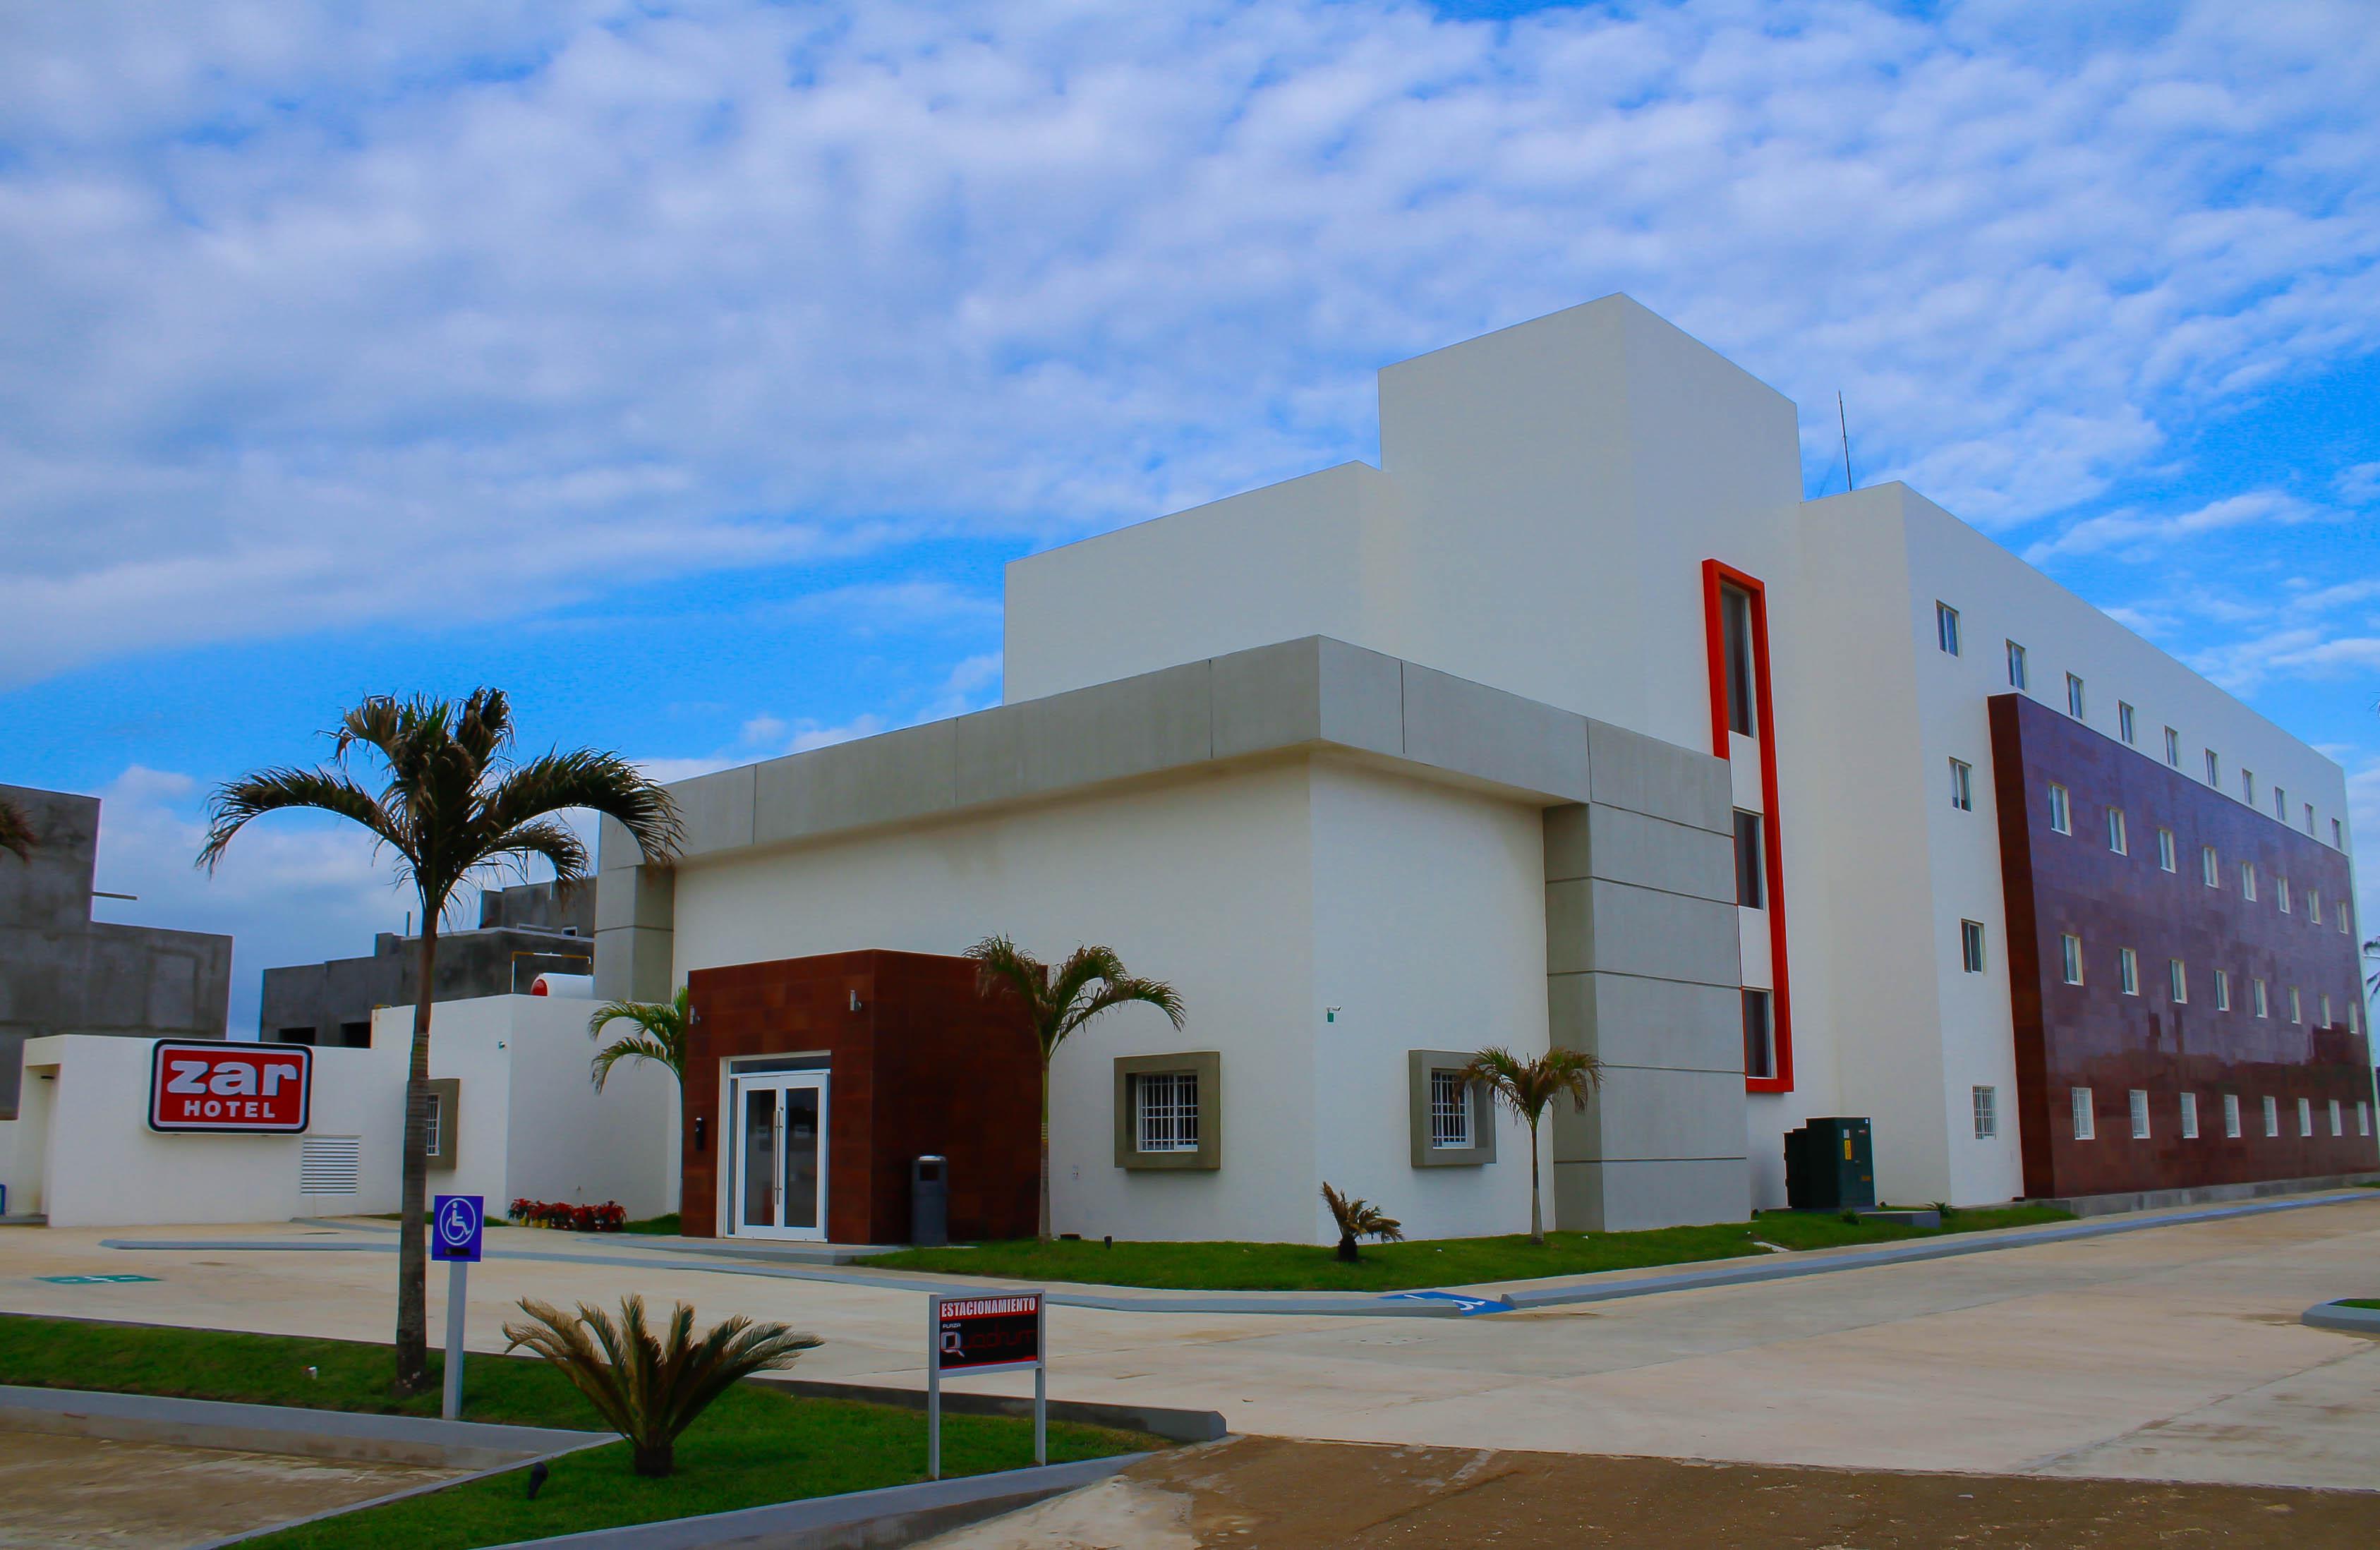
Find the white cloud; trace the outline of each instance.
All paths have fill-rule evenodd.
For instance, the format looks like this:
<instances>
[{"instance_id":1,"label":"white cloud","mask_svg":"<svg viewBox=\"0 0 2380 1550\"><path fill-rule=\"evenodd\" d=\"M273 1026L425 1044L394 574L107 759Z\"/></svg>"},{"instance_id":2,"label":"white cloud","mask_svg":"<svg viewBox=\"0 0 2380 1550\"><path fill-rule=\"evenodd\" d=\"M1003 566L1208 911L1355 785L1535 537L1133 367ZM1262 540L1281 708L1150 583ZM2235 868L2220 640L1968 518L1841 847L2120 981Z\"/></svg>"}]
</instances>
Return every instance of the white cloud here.
<instances>
[{"instance_id":1,"label":"white cloud","mask_svg":"<svg viewBox=\"0 0 2380 1550\"><path fill-rule=\"evenodd\" d=\"M2354 505L2380 504L2380 462L2357 465L2341 471L2335 478L2335 486L2342 501Z\"/></svg>"},{"instance_id":2,"label":"white cloud","mask_svg":"<svg viewBox=\"0 0 2380 1550\"><path fill-rule=\"evenodd\" d=\"M1370 370L1388 359L1623 288L1815 406L1845 389L1863 480L1904 476L1973 519L2002 526L2071 506L2164 453L2168 427L2321 361L2380 346L2379 31L2357 0L2097 8L2082 22L2004 5L1952 7L1937 25L1853 0L1560 8L1499 25L1439 19L1415 4L1083 6L653 8L601 0L445 14L388 5L305 14L234 3L139 8L88 1L0 15L0 679L142 648L378 621L502 617L647 576L844 553L941 534L1071 536L1342 459L1370 442ZM2101 527L2060 553L2142 541ZM1831 416L1812 415L1813 455L1832 444Z\"/></svg>"},{"instance_id":3,"label":"white cloud","mask_svg":"<svg viewBox=\"0 0 2380 1550\"><path fill-rule=\"evenodd\" d=\"M2168 552L2166 546L2201 535L2257 524L2293 526L2334 515L2282 491L2265 490L2228 497L2183 513L2162 515L2123 510L2088 518L2070 525L2054 538L2028 547L2024 558L2037 564L2063 556L2114 551L2121 558L2138 561L2155 559Z\"/></svg>"}]
</instances>

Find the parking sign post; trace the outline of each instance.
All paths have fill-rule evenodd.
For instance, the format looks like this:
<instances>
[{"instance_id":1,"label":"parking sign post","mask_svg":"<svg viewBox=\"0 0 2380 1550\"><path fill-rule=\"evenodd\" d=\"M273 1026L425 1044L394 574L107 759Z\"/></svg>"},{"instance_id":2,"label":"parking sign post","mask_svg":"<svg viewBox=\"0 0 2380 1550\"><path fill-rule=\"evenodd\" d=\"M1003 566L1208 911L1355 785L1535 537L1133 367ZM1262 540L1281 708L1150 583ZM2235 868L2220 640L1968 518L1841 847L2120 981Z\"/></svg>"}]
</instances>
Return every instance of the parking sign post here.
<instances>
[{"instance_id":1,"label":"parking sign post","mask_svg":"<svg viewBox=\"0 0 2380 1550\"><path fill-rule=\"evenodd\" d=\"M1046 1305L1043 1292L1037 1290L988 1296L929 1294L928 1301L928 1469L929 1480L941 1478L941 1378L945 1372L992 1373L1031 1368L1035 1373L1034 1436L1036 1464L1047 1463L1046 1416Z\"/></svg>"},{"instance_id":2,"label":"parking sign post","mask_svg":"<svg viewBox=\"0 0 2380 1550\"><path fill-rule=\"evenodd\" d=\"M462 1397L468 1265L480 1259L484 1222L482 1196L440 1195L434 1198L431 1215L431 1257L450 1263L442 1417L450 1420L459 1419Z\"/></svg>"}]
</instances>

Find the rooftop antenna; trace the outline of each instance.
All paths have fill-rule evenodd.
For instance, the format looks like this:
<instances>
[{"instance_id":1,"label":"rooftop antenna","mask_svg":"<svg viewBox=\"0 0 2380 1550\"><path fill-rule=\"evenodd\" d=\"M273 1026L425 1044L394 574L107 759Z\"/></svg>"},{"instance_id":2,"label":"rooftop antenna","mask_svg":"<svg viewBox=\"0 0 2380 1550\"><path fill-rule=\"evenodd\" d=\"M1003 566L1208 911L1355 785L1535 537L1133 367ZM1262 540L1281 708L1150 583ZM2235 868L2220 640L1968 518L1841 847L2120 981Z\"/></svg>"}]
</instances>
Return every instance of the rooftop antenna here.
<instances>
[{"instance_id":1,"label":"rooftop antenna","mask_svg":"<svg viewBox=\"0 0 2380 1550\"><path fill-rule=\"evenodd\" d=\"M1839 425L1840 429L1847 492L1854 489L1848 439L1847 419L1842 391L1839 390L1838 397L1839 416Z\"/></svg>"}]
</instances>

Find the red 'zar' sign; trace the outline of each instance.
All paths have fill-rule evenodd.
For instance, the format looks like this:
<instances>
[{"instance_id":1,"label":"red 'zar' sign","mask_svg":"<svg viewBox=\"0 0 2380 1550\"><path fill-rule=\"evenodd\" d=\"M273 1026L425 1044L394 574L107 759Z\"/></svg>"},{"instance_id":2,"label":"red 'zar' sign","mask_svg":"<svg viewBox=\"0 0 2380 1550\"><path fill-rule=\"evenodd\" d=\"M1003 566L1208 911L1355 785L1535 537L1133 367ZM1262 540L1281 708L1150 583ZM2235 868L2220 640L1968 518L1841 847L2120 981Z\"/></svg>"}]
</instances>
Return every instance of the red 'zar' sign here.
<instances>
[{"instance_id":1,"label":"red 'zar' sign","mask_svg":"<svg viewBox=\"0 0 2380 1550\"><path fill-rule=\"evenodd\" d=\"M154 1046L148 1120L152 1131L288 1133L305 1132L309 1121L312 1051L304 1046L214 1041L189 1043L161 1041Z\"/></svg>"}]
</instances>

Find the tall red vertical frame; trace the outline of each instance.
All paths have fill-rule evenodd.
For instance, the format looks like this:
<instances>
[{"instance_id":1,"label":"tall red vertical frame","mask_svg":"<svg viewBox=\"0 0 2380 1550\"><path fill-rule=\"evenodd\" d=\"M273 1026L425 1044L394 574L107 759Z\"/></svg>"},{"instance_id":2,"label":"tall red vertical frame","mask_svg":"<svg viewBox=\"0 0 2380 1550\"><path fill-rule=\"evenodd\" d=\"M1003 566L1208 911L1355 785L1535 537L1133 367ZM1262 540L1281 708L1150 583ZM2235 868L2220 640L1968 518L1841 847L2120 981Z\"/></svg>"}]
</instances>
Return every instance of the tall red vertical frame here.
<instances>
[{"instance_id":1,"label":"tall red vertical frame","mask_svg":"<svg viewBox=\"0 0 2380 1550\"><path fill-rule=\"evenodd\" d=\"M1771 989L1776 1075L1767 1078L1745 1077L1747 1093L1785 1093L1793 1089L1793 1063L1784 882L1781 865L1781 830L1767 614L1764 584L1748 575L1710 558L1703 565L1706 653L1714 754L1723 759L1731 759L1726 686L1726 666L1722 588L1730 585L1745 593L1750 604L1755 708L1764 817L1763 829L1771 959Z\"/></svg>"}]
</instances>

